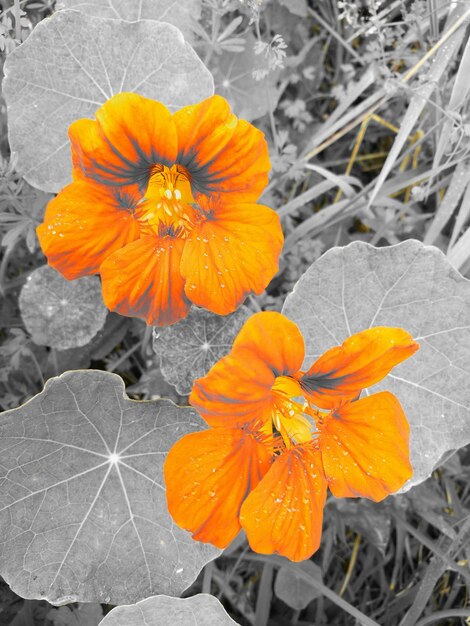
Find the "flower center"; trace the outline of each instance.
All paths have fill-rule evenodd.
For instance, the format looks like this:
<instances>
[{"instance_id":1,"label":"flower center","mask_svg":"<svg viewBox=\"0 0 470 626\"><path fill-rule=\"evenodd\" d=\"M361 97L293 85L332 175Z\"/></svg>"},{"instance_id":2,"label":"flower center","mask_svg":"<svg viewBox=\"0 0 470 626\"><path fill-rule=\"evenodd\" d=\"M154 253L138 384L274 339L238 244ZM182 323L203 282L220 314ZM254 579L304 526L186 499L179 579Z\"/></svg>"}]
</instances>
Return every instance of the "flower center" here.
<instances>
[{"instance_id":1,"label":"flower center","mask_svg":"<svg viewBox=\"0 0 470 626\"><path fill-rule=\"evenodd\" d=\"M177 232L179 237L187 237L197 218L196 202L192 193L189 174L185 168L179 165L174 165L170 167L158 164L153 167L151 173L147 189L137 211L137 217L143 228L154 234L162 233L162 227Z\"/></svg>"},{"instance_id":2,"label":"flower center","mask_svg":"<svg viewBox=\"0 0 470 626\"><path fill-rule=\"evenodd\" d=\"M272 395L274 407L272 417L274 425L281 435L284 441L285 445L289 448L296 444L305 443L311 441L317 430L315 421L316 413L309 405L303 395L302 390L298 382L294 379L287 376L278 376L272 388Z\"/></svg>"}]
</instances>

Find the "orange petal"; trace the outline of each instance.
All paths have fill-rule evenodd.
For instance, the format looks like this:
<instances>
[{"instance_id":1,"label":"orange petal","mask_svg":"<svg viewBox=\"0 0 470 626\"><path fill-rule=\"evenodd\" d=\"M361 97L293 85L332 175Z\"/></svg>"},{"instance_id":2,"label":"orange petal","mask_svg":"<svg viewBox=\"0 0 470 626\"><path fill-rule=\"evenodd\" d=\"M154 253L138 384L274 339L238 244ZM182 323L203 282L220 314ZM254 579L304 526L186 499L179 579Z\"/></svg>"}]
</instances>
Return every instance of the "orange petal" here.
<instances>
[{"instance_id":1,"label":"orange petal","mask_svg":"<svg viewBox=\"0 0 470 626\"><path fill-rule=\"evenodd\" d=\"M72 158L76 177L78 168L87 176L108 184L139 183L143 188L147 186L151 167L156 164L171 165L175 162L177 151L177 135L170 111L161 103L133 93L121 93L112 97L96 111L96 121L85 119L76 120L69 128L69 135L72 145Z\"/></svg>"},{"instance_id":2,"label":"orange petal","mask_svg":"<svg viewBox=\"0 0 470 626\"><path fill-rule=\"evenodd\" d=\"M323 408L333 408L338 404L338 400L351 400L358 396L361 390L378 382L388 374L392 368L406 359L419 349L419 344L415 342L410 334L401 328L375 327L355 334L348 338L341 346L337 346L324 353L300 379L301 386L306 391L317 406Z\"/></svg>"},{"instance_id":3,"label":"orange petal","mask_svg":"<svg viewBox=\"0 0 470 626\"><path fill-rule=\"evenodd\" d=\"M389 392L380 392L340 407L327 417L321 427L320 445L325 473L331 491L337 497L366 497L378 502L400 488L412 475L412 469L409 458L409 426L401 406L397 398Z\"/></svg>"},{"instance_id":4,"label":"orange petal","mask_svg":"<svg viewBox=\"0 0 470 626\"><path fill-rule=\"evenodd\" d=\"M298 327L282 314L275 312L260 312L250 317L240 331L233 344L231 353L217 362L205 377L196 380L189 401L201 414L210 425L217 426L233 425L259 420L264 421L270 418L274 405L271 391L277 376L294 374L299 368L304 358L304 343Z\"/></svg>"},{"instance_id":5,"label":"orange petal","mask_svg":"<svg viewBox=\"0 0 470 626\"><path fill-rule=\"evenodd\" d=\"M184 107L174 114L173 118L178 134L178 162L188 169L192 177L191 182L195 190L208 195L214 192L231 192L239 202L249 202L256 201L268 183L268 174L270 167L268 148L263 133L244 120L238 120L231 112L227 101L220 96L215 95L195 105Z\"/></svg>"},{"instance_id":6,"label":"orange petal","mask_svg":"<svg viewBox=\"0 0 470 626\"><path fill-rule=\"evenodd\" d=\"M279 219L275 212L267 207L252 204L240 205L219 205L210 218L197 224L190 234L182 258L181 270L187 281L185 288L187 296L194 303L220 315L226 315L234 311L250 293L260 294L268 284L278 269L278 259L283 245L283 237Z\"/></svg>"},{"instance_id":7,"label":"orange petal","mask_svg":"<svg viewBox=\"0 0 470 626\"><path fill-rule=\"evenodd\" d=\"M191 304L184 296L184 283L179 270L181 256L184 245L184 240L168 236L164 237L147 236L139 239L112 254L100 267L103 296L106 306L111 310L130 317L140 317L146 320L148 324L162 326L171 324L186 316Z\"/></svg>"},{"instance_id":8,"label":"orange petal","mask_svg":"<svg viewBox=\"0 0 470 626\"><path fill-rule=\"evenodd\" d=\"M50 265L60 272L68 279L73 279L98 272L101 264L110 254L138 238L140 229L138 223L133 216L133 209L140 199L137 186L113 187L97 184L92 181L77 181L65 187L48 205L43 223L36 229L42 249L47 257Z\"/></svg>"},{"instance_id":9,"label":"orange petal","mask_svg":"<svg viewBox=\"0 0 470 626\"><path fill-rule=\"evenodd\" d=\"M323 513L327 488L321 464L320 452L311 446L302 447L298 446L280 455L274 462L270 470L255 489L249 495L242 506L240 516L241 525L246 532L250 546L256 552L264 554L278 553L294 561L301 561L310 557L319 548L321 537Z\"/></svg>"},{"instance_id":10,"label":"orange petal","mask_svg":"<svg viewBox=\"0 0 470 626\"><path fill-rule=\"evenodd\" d=\"M242 353L228 355L219 360L210 370L206 376L195 380L189 400L191 405L196 408L208 424L212 426L235 426L256 421L266 422L270 418L273 405L271 397L271 391L275 378L271 368L264 362L253 355L247 355Z\"/></svg>"},{"instance_id":11,"label":"orange petal","mask_svg":"<svg viewBox=\"0 0 470 626\"><path fill-rule=\"evenodd\" d=\"M247 320L234 341L231 351L237 351L241 350L249 352L269 365L275 376L293 375L298 371L304 358L304 341L299 329L296 324L280 313L275 312L263 311L252 316Z\"/></svg>"},{"instance_id":12,"label":"orange petal","mask_svg":"<svg viewBox=\"0 0 470 626\"><path fill-rule=\"evenodd\" d=\"M178 141L178 162L186 167L186 163L190 164L191 170L196 171L204 163L210 163L233 136L238 122L237 118L231 111L229 103L222 96L214 95L196 104L183 107L172 116L177 131Z\"/></svg>"},{"instance_id":13,"label":"orange petal","mask_svg":"<svg viewBox=\"0 0 470 626\"><path fill-rule=\"evenodd\" d=\"M164 473L167 491L167 499L169 511L176 523L181 527L193 533L193 538L199 541L209 542L220 548L226 547L234 538L240 530L239 515L240 507L246 496L257 484L270 467L271 459L270 450L259 443L253 435L240 429L218 428L186 435L170 449L164 465Z\"/></svg>"}]
</instances>

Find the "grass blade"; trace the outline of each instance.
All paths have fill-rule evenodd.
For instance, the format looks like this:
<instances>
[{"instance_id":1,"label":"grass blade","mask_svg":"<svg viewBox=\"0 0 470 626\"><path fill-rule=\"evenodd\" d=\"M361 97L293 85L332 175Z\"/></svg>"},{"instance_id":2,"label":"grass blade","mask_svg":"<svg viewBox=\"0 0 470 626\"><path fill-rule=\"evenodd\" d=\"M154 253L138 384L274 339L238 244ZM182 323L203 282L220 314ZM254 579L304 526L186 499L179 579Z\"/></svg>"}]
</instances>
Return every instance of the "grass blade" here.
<instances>
[{"instance_id":1,"label":"grass blade","mask_svg":"<svg viewBox=\"0 0 470 626\"><path fill-rule=\"evenodd\" d=\"M446 45L436 44L441 46L425 78L427 82L411 100L401 124L397 135L377 181L369 202L371 205L380 192L382 186L395 164L400 153L437 85L448 68L454 55L459 48L465 32L464 28L455 29L457 24L463 27L464 22L470 15L470 9L464 10L463 6L457 5L452 15L453 23L449 28L448 33L454 30L453 34L449 37L447 33L440 40L447 39Z\"/></svg>"},{"instance_id":2,"label":"grass blade","mask_svg":"<svg viewBox=\"0 0 470 626\"><path fill-rule=\"evenodd\" d=\"M437 210L422 243L429 245L434 243L451 217L458 203L469 183L470 179L470 168L467 162L461 161L457 166L452 176L450 183L443 200Z\"/></svg>"},{"instance_id":3,"label":"grass blade","mask_svg":"<svg viewBox=\"0 0 470 626\"><path fill-rule=\"evenodd\" d=\"M272 587L274 568L272 564L266 561L264 564L258 591L258 595L256 605L256 613L255 620L256 626L267 626L269 619L272 597Z\"/></svg>"},{"instance_id":4,"label":"grass blade","mask_svg":"<svg viewBox=\"0 0 470 626\"><path fill-rule=\"evenodd\" d=\"M470 229L469 227L447 254L447 257L450 263L458 270L463 267L466 262L470 259Z\"/></svg>"},{"instance_id":5,"label":"grass blade","mask_svg":"<svg viewBox=\"0 0 470 626\"><path fill-rule=\"evenodd\" d=\"M274 567L285 567L295 572L298 577L303 579L316 588L326 597L335 604L354 618L363 626L380 626L377 622L370 618L354 607L342 598L335 592L330 589L320 581L313 577L296 566L296 564L283 557L270 555L269 557L255 554L248 554L245 559L252 561L265 562L268 560Z\"/></svg>"},{"instance_id":6,"label":"grass blade","mask_svg":"<svg viewBox=\"0 0 470 626\"><path fill-rule=\"evenodd\" d=\"M464 102L470 89L470 82L468 78L470 74L470 37L467 41L463 55L455 79L451 95L447 109L447 112L456 113ZM450 134L453 124L453 119L445 119L436 149L436 153L434 159L434 167L438 166L449 144Z\"/></svg>"}]
</instances>

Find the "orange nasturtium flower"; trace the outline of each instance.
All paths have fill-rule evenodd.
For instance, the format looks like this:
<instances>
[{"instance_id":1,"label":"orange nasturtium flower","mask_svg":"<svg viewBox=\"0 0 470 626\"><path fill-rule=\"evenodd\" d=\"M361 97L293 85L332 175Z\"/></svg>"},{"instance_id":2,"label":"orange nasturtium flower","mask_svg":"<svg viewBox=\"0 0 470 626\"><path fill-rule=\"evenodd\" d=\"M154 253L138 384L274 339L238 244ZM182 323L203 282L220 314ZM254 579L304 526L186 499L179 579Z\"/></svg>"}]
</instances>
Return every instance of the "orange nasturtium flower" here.
<instances>
[{"instance_id":1,"label":"orange nasturtium flower","mask_svg":"<svg viewBox=\"0 0 470 626\"><path fill-rule=\"evenodd\" d=\"M216 363L206 376L195 381L189 401L210 425L209 429L184 436L170 449L164 468L169 510L177 525L192 532L194 538L224 549L243 527L253 551L268 554L276 552L295 561L306 559L319 548L327 486L336 497L365 497L378 501L399 489L412 474L409 456L409 426L398 399L390 392L380 392L358 399L362 389L378 382L396 365L413 354L419 346L406 331L399 328L375 327L351 336L341 345L327 351L305 372L300 370L304 357L304 342L298 326L277 312L261 312L250 317L235 340L231 352Z\"/></svg>"},{"instance_id":2,"label":"orange nasturtium flower","mask_svg":"<svg viewBox=\"0 0 470 626\"><path fill-rule=\"evenodd\" d=\"M173 114L161 103L133 93L122 93L113 97L96 111L96 120L80 119L70 126L74 181L63 189L48 205L44 222L37 230L41 246L51 265L69 279L97 273L101 275L104 301L109 308L124 315L144 318L151 325L168 325L185 317L192 303L222 315L233 312L250 292L261 293L276 272L283 239L279 220L273 209L255 203L267 184L270 165L267 145L262 132L233 114L224 97L213 96L197 104L183 107Z\"/></svg>"}]
</instances>

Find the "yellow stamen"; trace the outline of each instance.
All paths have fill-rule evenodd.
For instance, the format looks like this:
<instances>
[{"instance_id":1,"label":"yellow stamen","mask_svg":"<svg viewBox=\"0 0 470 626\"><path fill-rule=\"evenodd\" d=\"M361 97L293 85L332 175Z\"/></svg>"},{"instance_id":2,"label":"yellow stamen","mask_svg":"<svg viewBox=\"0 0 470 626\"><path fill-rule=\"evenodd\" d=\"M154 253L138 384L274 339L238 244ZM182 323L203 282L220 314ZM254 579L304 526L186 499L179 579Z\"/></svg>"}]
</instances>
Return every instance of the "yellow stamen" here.
<instances>
[{"instance_id":1,"label":"yellow stamen","mask_svg":"<svg viewBox=\"0 0 470 626\"><path fill-rule=\"evenodd\" d=\"M170 167L163 165L156 165L152 170L147 189L137 211L137 218L145 228L154 233L158 233L161 225L177 230L183 237L187 237L196 220L195 200L192 193L189 174L183 166L175 165Z\"/></svg>"},{"instance_id":2,"label":"yellow stamen","mask_svg":"<svg viewBox=\"0 0 470 626\"><path fill-rule=\"evenodd\" d=\"M299 384L295 379L285 376L278 376L272 388L274 407L272 415L274 425L281 435L284 441L285 445L289 448L296 444L310 442L316 430L315 422L308 417L311 413L307 402L303 398L302 391ZM296 398L300 398L299 402Z\"/></svg>"}]
</instances>

